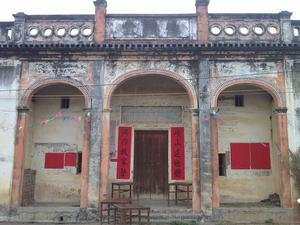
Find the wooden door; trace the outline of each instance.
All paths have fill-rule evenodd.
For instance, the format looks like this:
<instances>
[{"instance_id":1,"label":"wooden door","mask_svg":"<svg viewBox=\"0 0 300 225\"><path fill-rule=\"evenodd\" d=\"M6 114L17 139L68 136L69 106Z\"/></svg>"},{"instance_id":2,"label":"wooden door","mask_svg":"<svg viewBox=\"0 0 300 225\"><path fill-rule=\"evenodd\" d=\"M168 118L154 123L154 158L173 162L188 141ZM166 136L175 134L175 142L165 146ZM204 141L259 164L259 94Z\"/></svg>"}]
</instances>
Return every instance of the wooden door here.
<instances>
[{"instance_id":1,"label":"wooden door","mask_svg":"<svg viewBox=\"0 0 300 225\"><path fill-rule=\"evenodd\" d=\"M154 194L165 194L167 190L168 180L168 131L136 131L135 134L134 157L134 181L136 185L137 191L141 194L147 193Z\"/></svg>"}]
</instances>

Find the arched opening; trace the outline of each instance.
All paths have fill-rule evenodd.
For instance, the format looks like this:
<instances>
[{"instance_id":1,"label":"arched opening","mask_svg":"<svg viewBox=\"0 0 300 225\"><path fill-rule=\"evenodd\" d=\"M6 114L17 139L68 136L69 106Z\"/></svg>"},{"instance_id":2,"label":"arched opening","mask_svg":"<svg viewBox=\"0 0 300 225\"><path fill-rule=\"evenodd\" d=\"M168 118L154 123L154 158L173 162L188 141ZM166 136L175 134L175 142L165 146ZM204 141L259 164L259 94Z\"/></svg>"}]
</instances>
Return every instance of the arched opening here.
<instances>
[{"instance_id":1,"label":"arched opening","mask_svg":"<svg viewBox=\"0 0 300 225\"><path fill-rule=\"evenodd\" d=\"M29 109L25 142L24 166L21 198L20 202L22 206L80 206L82 153L83 151L84 118L85 98L80 90L73 86L66 83L55 83L39 87L31 93L27 103Z\"/></svg>"},{"instance_id":2,"label":"arched opening","mask_svg":"<svg viewBox=\"0 0 300 225\"><path fill-rule=\"evenodd\" d=\"M182 85L180 81L168 76L153 74L146 74L129 77L118 84L112 91L107 103L111 107L110 118L110 142L109 150L110 161L108 179L108 186L116 182L134 182L134 194L147 201L154 200L167 200L167 191L169 183L180 181L192 183L193 179L192 172L192 153L193 145L192 141L191 100L186 87ZM182 145L179 152L180 156L176 158L172 152L172 140L174 131L181 132L183 138L177 143ZM130 143L129 147L123 149L122 143L123 139L122 134L123 131L130 132L131 136L125 141ZM167 205L167 201L162 201L163 204Z\"/></svg>"},{"instance_id":3,"label":"arched opening","mask_svg":"<svg viewBox=\"0 0 300 225\"><path fill-rule=\"evenodd\" d=\"M271 94L257 85L249 84L237 84L228 87L219 94L217 101L217 113L215 117L217 122L218 140L218 148L219 176L218 180L219 186L219 200L221 206L239 206L248 205L275 207L280 205L281 186L280 161L280 155L281 147L278 140L277 123L277 117L274 112L278 105L278 99L274 100Z\"/></svg>"}]
</instances>

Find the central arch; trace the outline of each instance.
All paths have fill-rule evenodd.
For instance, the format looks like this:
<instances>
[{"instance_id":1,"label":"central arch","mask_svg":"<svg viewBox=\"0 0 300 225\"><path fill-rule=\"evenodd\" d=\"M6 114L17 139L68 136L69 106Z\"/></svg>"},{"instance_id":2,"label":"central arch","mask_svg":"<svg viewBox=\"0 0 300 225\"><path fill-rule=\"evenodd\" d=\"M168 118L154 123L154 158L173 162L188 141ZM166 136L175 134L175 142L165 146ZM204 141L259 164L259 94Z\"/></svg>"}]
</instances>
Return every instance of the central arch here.
<instances>
[{"instance_id":1,"label":"central arch","mask_svg":"<svg viewBox=\"0 0 300 225\"><path fill-rule=\"evenodd\" d=\"M110 86L106 87L104 94L104 108L102 118L102 130L106 132L102 133L101 159L100 178L100 201L106 197L108 191L109 163L110 131L110 125L112 102L112 98L116 90L122 85L126 82L132 80L130 79L135 79L147 77L165 78L178 84L182 88L183 88L188 98L188 105L191 110L191 129L192 169L193 201L192 202L194 211L200 211L200 175L199 171L200 165L199 161L200 161L198 150L197 123L198 121L197 114L193 113L198 106L196 93L192 85L184 78L178 74L172 72L166 71L162 71L152 70L150 71L135 71L128 73L122 75L115 79Z\"/></svg>"},{"instance_id":2,"label":"central arch","mask_svg":"<svg viewBox=\"0 0 300 225\"><path fill-rule=\"evenodd\" d=\"M104 100L104 109L108 109L110 108L111 98L113 94L114 91L121 85L128 80L135 77L145 76L149 76L149 75L153 76L157 76L169 78L173 80L183 87L186 91L189 97L190 104L191 108L197 108L197 97L195 92L193 88L190 83L187 82L188 79L186 79L179 75L175 73L167 71L163 71L151 70L149 71L137 71L126 73L120 76L109 86L109 90L107 91L107 95L105 99Z\"/></svg>"}]
</instances>

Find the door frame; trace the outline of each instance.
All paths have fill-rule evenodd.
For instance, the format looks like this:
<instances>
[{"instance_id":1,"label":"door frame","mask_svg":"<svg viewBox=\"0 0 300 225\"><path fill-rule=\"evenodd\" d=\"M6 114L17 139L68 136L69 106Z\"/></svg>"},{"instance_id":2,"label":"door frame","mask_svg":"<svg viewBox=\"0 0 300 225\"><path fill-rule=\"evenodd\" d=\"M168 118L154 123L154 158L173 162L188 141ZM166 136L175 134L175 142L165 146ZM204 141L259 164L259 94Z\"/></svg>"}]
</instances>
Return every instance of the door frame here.
<instances>
[{"instance_id":1,"label":"door frame","mask_svg":"<svg viewBox=\"0 0 300 225\"><path fill-rule=\"evenodd\" d=\"M134 175L134 165L135 147L135 132L138 131L167 131L168 135L168 163L168 183L170 183L171 173L171 166L170 168L171 162L170 163L171 153L171 148L170 137L171 127L161 128L156 128L152 127L150 128L142 127L136 128L132 127L133 132L132 136L132 140L133 142L131 152L132 150L131 161L131 168L130 181L134 182L133 181Z\"/></svg>"}]
</instances>

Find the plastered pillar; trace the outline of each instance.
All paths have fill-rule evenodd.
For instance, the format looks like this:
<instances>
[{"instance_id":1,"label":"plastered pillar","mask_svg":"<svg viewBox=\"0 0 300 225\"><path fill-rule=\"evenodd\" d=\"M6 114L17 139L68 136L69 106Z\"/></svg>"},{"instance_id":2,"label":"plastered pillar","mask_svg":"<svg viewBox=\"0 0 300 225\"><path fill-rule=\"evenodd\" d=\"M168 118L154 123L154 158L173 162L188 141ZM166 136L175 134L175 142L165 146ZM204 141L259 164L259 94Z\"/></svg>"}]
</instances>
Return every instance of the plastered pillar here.
<instances>
[{"instance_id":1,"label":"plastered pillar","mask_svg":"<svg viewBox=\"0 0 300 225\"><path fill-rule=\"evenodd\" d=\"M89 109L85 109L84 127L84 131L82 157L82 162L81 181L81 194L80 207L83 208L87 208L88 206L88 188L89 168L89 156L90 140L91 120L91 114Z\"/></svg>"},{"instance_id":2,"label":"plastered pillar","mask_svg":"<svg viewBox=\"0 0 300 225\"><path fill-rule=\"evenodd\" d=\"M109 165L109 157L110 137L110 117L111 109L105 109L103 110L102 119L102 141L101 145L100 164L100 183L99 200L100 202L106 198L108 193L108 185Z\"/></svg>"},{"instance_id":3,"label":"plastered pillar","mask_svg":"<svg viewBox=\"0 0 300 225\"><path fill-rule=\"evenodd\" d=\"M289 153L288 138L287 117L287 109L285 108L277 108L276 110L275 108L275 113L277 125L277 141L280 154L279 162L280 178L280 191L281 203L282 207L287 208L292 208L291 193L290 171L289 166Z\"/></svg>"},{"instance_id":4,"label":"plastered pillar","mask_svg":"<svg viewBox=\"0 0 300 225\"><path fill-rule=\"evenodd\" d=\"M23 108L18 108L18 117L16 131L16 142L14 156L13 178L12 183L11 202L11 206L13 207L17 207L21 205L22 191L23 178L24 162L25 152L26 134L28 123L28 115L29 109L25 107L21 107Z\"/></svg>"},{"instance_id":5,"label":"plastered pillar","mask_svg":"<svg viewBox=\"0 0 300 225\"><path fill-rule=\"evenodd\" d=\"M198 109L192 109L191 115L192 119L191 118L192 128L192 184L193 188L192 199L192 205L193 211L197 213L201 211L201 203L200 176L200 158L198 146Z\"/></svg>"}]
</instances>

